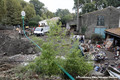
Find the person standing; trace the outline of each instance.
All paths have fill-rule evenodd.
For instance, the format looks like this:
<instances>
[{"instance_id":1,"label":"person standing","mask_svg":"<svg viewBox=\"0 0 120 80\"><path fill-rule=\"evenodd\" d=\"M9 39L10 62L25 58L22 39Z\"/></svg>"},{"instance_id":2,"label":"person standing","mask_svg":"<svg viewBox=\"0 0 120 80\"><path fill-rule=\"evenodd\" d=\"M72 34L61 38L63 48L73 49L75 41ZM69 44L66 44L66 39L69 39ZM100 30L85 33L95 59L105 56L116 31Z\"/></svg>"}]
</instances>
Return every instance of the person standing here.
<instances>
[{"instance_id":1,"label":"person standing","mask_svg":"<svg viewBox=\"0 0 120 80\"><path fill-rule=\"evenodd\" d=\"M85 40L85 36L83 34L83 44Z\"/></svg>"},{"instance_id":2,"label":"person standing","mask_svg":"<svg viewBox=\"0 0 120 80\"><path fill-rule=\"evenodd\" d=\"M21 29L19 29L18 33L19 31L19 39L21 39Z\"/></svg>"},{"instance_id":3,"label":"person standing","mask_svg":"<svg viewBox=\"0 0 120 80\"><path fill-rule=\"evenodd\" d=\"M81 37L81 43L84 43L83 34Z\"/></svg>"}]
</instances>

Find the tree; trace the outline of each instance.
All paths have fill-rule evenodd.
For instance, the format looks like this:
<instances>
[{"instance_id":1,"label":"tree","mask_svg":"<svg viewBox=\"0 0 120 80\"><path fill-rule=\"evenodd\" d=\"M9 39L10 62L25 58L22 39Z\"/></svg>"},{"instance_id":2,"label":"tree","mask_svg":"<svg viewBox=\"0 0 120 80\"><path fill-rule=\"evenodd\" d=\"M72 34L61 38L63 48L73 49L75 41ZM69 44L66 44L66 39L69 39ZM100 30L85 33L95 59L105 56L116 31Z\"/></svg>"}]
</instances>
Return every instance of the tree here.
<instances>
[{"instance_id":1,"label":"tree","mask_svg":"<svg viewBox=\"0 0 120 80\"><path fill-rule=\"evenodd\" d=\"M6 0L0 0L0 20L1 22L6 13Z\"/></svg>"},{"instance_id":2,"label":"tree","mask_svg":"<svg viewBox=\"0 0 120 80\"><path fill-rule=\"evenodd\" d=\"M93 2L91 3L85 3L83 8L82 9L82 13L86 13L91 12L95 10L96 10L95 3Z\"/></svg>"},{"instance_id":3,"label":"tree","mask_svg":"<svg viewBox=\"0 0 120 80\"><path fill-rule=\"evenodd\" d=\"M38 26L38 22L34 21L29 21L28 24L30 26Z\"/></svg>"},{"instance_id":4,"label":"tree","mask_svg":"<svg viewBox=\"0 0 120 80\"><path fill-rule=\"evenodd\" d=\"M78 0L74 0L74 5L73 9L77 9L78 6L80 10L80 8L82 8L85 2L85 0L79 0L79 4L78 5Z\"/></svg>"},{"instance_id":5,"label":"tree","mask_svg":"<svg viewBox=\"0 0 120 80\"><path fill-rule=\"evenodd\" d=\"M20 1L14 0L6 0L6 4L7 8L6 9L7 11L5 23L9 25L16 25L21 24L21 12L22 8L19 2Z\"/></svg>"},{"instance_id":6,"label":"tree","mask_svg":"<svg viewBox=\"0 0 120 80\"><path fill-rule=\"evenodd\" d=\"M107 0L93 0L95 4L96 8L96 10L98 10L104 8L108 6L107 3L108 5Z\"/></svg>"},{"instance_id":7,"label":"tree","mask_svg":"<svg viewBox=\"0 0 120 80\"><path fill-rule=\"evenodd\" d=\"M38 26L38 23L41 19L42 18L38 15L35 16L29 20L28 24L30 25L28 26Z\"/></svg>"},{"instance_id":8,"label":"tree","mask_svg":"<svg viewBox=\"0 0 120 80\"><path fill-rule=\"evenodd\" d=\"M30 20L30 21L34 21L39 22L40 21L40 17L41 16L37 15L35 16L31 19Z\"/></svg>"},{"instance_id":9,"label":"tree","mask_svg":"<svg viewBox=\"0 0 120 80\"><path fill-rule=\"evenodd\" d=\"M51 18L55 16L52 12L48 10L46 14L47 18Z\"/></svg>"},{"instance_id":10,"label":"tree","mask_svg":"<svg viewBox=\"0 0 120 80\"><path fill-rule=\"evenodd\" d=\"M20 1L20 5L22 6L23 9L26 5L27 6L28 3L23 0L18 0Z\"/></svg>"},{"instance_id":11,"label":"tree","mask_svg":"<svg viewBox=\"0 0 120 80\"><path fill-rule=\"evenodd\" d=\"M90 12L101 9L105 8L109 6L113 6L116 7L120 6L120 0L74 0L74 9L77 10L77 13L80 8L82 9L82 14ZM78 1L79 1L79 2L78 3Z\"/></svg>"},{"instance_id":12,"label":"tree","mask_svg":"<svg viewBox=\"0 0 120 80\"><path fill-rule=\"evenodd\" d=\"M36 12L36 15L40 15L41 17L41 11L39 11L43 8L44 4L41 2L37 0L30 0L30 3L33 4Z\"/></svg>"},{"instance_id":13,"label":"tree","mask_svg":"<svg viewBox=\"0 0 120 80\"><path fill-rule=\"evenodd\" d=\"M120 6L120 0L106 0L107 2L107 6L112 6L116 7Z\"/></svg>"},{"instance_id":14,"label":"tree","mask_svg":"<svg viewBox=\"0 0 120 80\"><path fill-rule=\"evenodd\" d=\"M62 17L68 14L70 14L69 10L67 9L58 9L55 14L56 14L56 16Z\"/></svg>"},{"instance_id":15,"label":"tree","mask_svg":"<svg viewBox=\"0 0 120 80\"><path fill-rule=\"evenodd\" d=\"M24 11L26 12L25 21L27 22L36 15L35 13L34 6L33 8L32 4L27 4L27 6L25 6Z\"/></svg>"},{"instance_id":16,"label":"tree","mask_svg":"<svg viewBox=\"0 0 120 80\"><path fill-rule=\"evenodd\" d=\"M86 2L83 0L74 0L74 8L77 12L77 32L80 33L81 33L81 27L79 25L79 9L83 7L83 4Z\"/></svg>"},{"instance_id":17,"label":"tree","mask_svg":"<svg viewBox=\"0 0 120 80\"><path fill-rule=\"evenodd\" d=\"M73 15L72 14L68 14L64 16L61 20L63 24L65 24L71 20L73 20Z\"/></svg>"},{"instance_id":18,"label":"tree","mask_svg":"<svg viewBox=\"0 0 120 80\"><path fill-rule=\"evenodd\" d=\"M58 9L55 14L57 15L55 16L59 16L61 19L62 24L67 24L65 23L73 19L73 15L70 13L68 9Z\"/></svg>"}]
</instances>

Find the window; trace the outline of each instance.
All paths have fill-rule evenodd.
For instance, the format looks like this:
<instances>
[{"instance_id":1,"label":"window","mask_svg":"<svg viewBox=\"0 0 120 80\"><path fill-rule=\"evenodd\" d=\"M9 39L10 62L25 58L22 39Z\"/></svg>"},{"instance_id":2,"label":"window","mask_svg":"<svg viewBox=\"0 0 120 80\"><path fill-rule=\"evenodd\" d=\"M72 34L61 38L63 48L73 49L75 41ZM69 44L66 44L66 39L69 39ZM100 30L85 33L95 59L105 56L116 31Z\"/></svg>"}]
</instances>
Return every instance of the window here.
<instances>
[{"instance_id":1,"label":"window","mask_svg":"<svg viewBox=\"0 0 120 80\"><path fill-rule=\"evenodd\" d=\"M45 26L45 22L44 24L43 22L41 26Z\"/></svg>"},{"instance_id":2,"label":"window","mask_svg":"<svg viewBox=\"0 0 120 80\"><path fill-rule=\"evenodd\" d=\"M104 26L104 16L98 16L97 19L97 26Z\"/></svg>"}]
</instances>

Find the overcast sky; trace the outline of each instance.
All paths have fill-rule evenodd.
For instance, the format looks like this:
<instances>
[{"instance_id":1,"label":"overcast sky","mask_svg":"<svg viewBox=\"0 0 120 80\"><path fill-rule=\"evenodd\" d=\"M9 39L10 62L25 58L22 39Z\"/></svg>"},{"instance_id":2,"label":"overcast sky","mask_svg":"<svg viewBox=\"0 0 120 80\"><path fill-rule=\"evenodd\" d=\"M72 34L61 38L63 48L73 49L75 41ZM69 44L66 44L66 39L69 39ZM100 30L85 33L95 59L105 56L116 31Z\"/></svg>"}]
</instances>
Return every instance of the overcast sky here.
<instances>
[{"instance_id":1,"label":"overcast sky","mask_svg":"<svg viewBox=\"0 0 120 80\"><path fill-rule=\"evenodd\" d=\"M43 3L44 3L46 8L52 12L56 12L56 11L58 8L63 9L68 9L71 13L75 13L74 9L73 11L72 9L74 5L74 0L38 0ZM24 0L28 2L30 1L28 0Z\"/></svg>"}]
</instances>

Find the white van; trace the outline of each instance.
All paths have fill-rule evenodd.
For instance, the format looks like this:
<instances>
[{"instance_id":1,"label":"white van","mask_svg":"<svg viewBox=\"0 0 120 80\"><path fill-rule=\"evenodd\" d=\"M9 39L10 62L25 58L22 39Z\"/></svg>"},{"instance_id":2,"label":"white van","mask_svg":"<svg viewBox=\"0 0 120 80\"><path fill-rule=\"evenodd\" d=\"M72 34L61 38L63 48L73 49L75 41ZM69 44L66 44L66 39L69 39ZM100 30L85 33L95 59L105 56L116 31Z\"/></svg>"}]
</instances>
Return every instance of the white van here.
<instances>
[{"instance_id":1,"label":"white van","mask_svg":"<svg viewBox=\"0 0 120 80\"><path fill-rule=\"evenodd\" d=\"M48 26L44 26L46 27L36 27L35 31L34 32L35 35L43 35L50 30L50 27Z\"/></svg>"}]
</instances>

